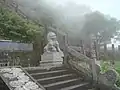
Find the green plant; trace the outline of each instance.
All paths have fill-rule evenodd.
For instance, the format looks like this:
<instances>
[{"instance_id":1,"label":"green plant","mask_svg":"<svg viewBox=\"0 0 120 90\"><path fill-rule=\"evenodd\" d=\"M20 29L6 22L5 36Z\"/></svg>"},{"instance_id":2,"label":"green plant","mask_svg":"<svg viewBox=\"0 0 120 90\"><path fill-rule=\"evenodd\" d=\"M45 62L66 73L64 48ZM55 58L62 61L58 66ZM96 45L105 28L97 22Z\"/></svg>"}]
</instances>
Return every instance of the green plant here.
<instances>
[{"instance_id":1,"label":"green plant","mask_svg":"<svg viewBox=\"0 0 120 90\"><path fill-rule=\"evenodd\" d=\"M101 64L101 73L105 73L110 67L110 62L106 61L103 61Z\"/></svg>"},{"instance_id":2,"label":"green plant","mask_svg":"<svg viewBox=\"0 0 120 90\"><path fill-rule=\"evenodd\" d=\"M117 86L120 87L120 75L116 83ZM117 67L115 68L118 73L120 74L120 67Z\"/></svg>"},{"instance_id":3,"label":"green plant","mask_svg":"<svg viewBox=\"0 0 120 90\"><path fill-rule=\"evenodd\" d=\"M37 38L35 37L39 34L40 37L42 35L42 31L43 31L42 27L41 27L37 25L32 21L28 20L26 20L21 17L16 13L12 11L11 11L8 9L1 7L0 8L0 37L2 37L4 39L10 39L14 41L27 42L32 42ZM42 37L38 38L41 39L41 38Z\"/></svg>"},{"instance_id":4,"label":"green plant","mask_svg":"<svg viewBox=\"0 0 120 90\"><path fill-rule=\"evenodd\" d=\"M104 62L101 62L101 73L104 73L111 68L111 66L110 62L106 61L102 61ZM119 88L120 86L120 76L119 76L117 81L116 84ZM120 67L116 67L115 65L115 69L120 75Z\"/></svg>"},{"instance_id":5,"label":"green plant","mask_svg":"<svg viewBox=\"0 0 120 90\"><path fill-rule=\"evenodd\" d=\"M120 77L119 77L116 83L117 86L120 87Z\"/></svg>"}]
</instances>

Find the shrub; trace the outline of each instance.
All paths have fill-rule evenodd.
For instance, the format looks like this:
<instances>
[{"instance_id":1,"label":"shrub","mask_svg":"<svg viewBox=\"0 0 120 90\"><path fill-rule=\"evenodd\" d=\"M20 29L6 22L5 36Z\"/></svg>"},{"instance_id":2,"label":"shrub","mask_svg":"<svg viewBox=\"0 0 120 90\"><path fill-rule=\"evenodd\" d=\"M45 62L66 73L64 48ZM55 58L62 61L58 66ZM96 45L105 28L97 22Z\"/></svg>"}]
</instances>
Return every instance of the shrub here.
<instances>
[{"instance_id":1,"label":"shrub","mask_svg":"<svg viewBox=\"0 0 120 90\"><path fill-rule=\"evenodd\" d=\"M101 64L101 73L104 73L111 68L111 66L110 62L106 61L103 61ZM119 88L120 86L120 76L119 76L117 81L116 84ZM115 67L115 69L120 75L120 67Z\"/></svg>"}]
</instances>

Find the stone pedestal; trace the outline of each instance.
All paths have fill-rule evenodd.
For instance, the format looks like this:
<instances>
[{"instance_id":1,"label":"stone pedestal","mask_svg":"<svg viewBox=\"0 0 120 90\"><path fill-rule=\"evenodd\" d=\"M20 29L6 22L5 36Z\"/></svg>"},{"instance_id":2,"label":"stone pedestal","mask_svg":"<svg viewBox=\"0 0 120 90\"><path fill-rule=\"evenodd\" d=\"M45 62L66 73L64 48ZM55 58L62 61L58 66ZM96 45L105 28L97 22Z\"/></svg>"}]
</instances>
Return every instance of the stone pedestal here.
<instances>
[{"instance_id":1,"label":"stone pedestal","mask_svg":"<svg viewBox=\"0 0 120 90\"><path fill-rule=\"evenodd\" d=\"M63 62L63 60L62 55L63 57L62 53L58 52L48 52L50 53L45 52L41 57L40 66L46 66L44 67L51 66L57 66L62 64Z\"/></svg>"}]
</instances>

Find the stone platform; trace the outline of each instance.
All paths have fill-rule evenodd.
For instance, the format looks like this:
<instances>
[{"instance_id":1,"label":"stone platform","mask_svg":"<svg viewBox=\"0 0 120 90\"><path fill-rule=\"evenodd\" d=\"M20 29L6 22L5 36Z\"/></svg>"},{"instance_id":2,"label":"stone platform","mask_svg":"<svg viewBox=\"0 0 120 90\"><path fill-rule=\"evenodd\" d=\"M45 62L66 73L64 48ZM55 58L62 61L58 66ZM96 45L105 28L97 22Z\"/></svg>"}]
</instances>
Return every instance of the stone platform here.
<instances>
[{"instance_id":1,"label":"stone platform","mask_svg":"<svg viewBox=\"0 0 120 90\"><path fill-rule=\"evenodd\" d=\"M62 64L63 64L63 62L62 53L58 52L51 52L47 53L48 52L44 53L41 57L40 66L46 66L44 67L49 66L56 66Z\"/></svg>"}]
</instances>

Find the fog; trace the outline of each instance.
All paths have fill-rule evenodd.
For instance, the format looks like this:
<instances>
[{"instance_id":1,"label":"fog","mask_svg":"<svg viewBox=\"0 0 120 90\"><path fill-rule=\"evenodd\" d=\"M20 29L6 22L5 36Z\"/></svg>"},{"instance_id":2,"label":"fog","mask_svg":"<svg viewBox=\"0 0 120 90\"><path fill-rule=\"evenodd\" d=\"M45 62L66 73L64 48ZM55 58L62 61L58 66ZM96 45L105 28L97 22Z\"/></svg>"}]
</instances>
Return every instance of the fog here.
<instances>
[{"instance_id":1,"label":"fog","mask_svg":"<svg viewBox=\"0 0 120 90\"><path fill-rule=\"evenodd\" d=\"M79 36L78 31L80 34L80 31L84 25L85 21L84 14L92 12L91 8L83 4L79 4L74 1L68 0L70 1L66 0L34 0L36 1L32 0L16 0L17 2L18 4L19 2L19 7L25 14L34 19L39 20L39 22L46 24L47 22L48 26L52 21L52 24L58 28L62 31L66 31L66 29L69 33L70 32L76 36L77 33Z\"/></svg>"},{"instance_id":2,"label":"fog","mask_svg":"<svg viewBox=\"0 0 120 90\"><path fill-rule=\"evenodd\" d=\"M45 25L53 27L53 26L57 27L57 30L61 30L60 31L69 33L69 36L74 37L81 38L82 36L81 30L85 24L86 20L85 19L85 15L92 12L96 10L98 10L103 13L104 13L108 18L110 14L111 15L115 16L115 15L112 11L114 4L112 1L110 3L108 0L104 1L104 0L99 1L93 0L90 1L86 0L82 1L78 0L16 0L16 1L19 5L19 9L20 9L29 17L33 19L38 21L43 25ZM115 11L114 9L113 11Z\"/></svg>"}]
</instances>

